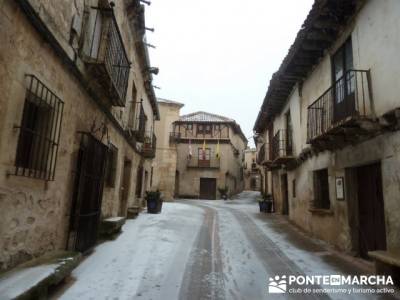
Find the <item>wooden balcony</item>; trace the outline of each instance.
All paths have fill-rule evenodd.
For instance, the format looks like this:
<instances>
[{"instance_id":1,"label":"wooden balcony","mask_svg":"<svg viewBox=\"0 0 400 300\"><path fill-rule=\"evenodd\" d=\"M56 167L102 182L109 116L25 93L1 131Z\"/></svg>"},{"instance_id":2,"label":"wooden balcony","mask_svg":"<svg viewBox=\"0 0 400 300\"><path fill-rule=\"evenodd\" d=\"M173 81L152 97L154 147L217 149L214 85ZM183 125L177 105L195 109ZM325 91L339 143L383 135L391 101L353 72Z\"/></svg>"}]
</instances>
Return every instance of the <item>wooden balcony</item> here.
<instances>
[{"instance_id":1,"label":"wooden balcony","mask_svg":"<svg viewBox=\"0 0 400 300\"><path fill-rule=\"evenodd\" d=\"M220 167L220 159L214 158L216 159L213 159L205 160L198 157L193 157L187 160L187 168L191 168L208 169L219 169Z\"/></svg>"},{"instance_id":2,"label":"wooden balcony","mask_svg":"<svg viewBox=\"0 0 400 300\"><path fill-rule=\"evenodd\" d=\"M338 148L356 140L361 136L369 135L378 129L378 125L374 120L372 105L372 96L370 71L364 70L349 70L315 101L308 108L307 142L316 148L327 149Z\"/></svg>"},{"instance_id":3,"label":"wooden balcony","mask_svg":"<svg viewBox=\"0 0 400 300\"><path fill-rule=\"evenodd\" d=\"M293 154L293 150L292 135L290 131L284 130L278 130L274 136L272 140L271 151L271 163L270 167L279 167L282 165L286 165L290 163L295 160L295 156Z\"/></svg>"},{"instance_id":4,"label":"wooden balcony","mask_svg":"<svg viewBox=\"0 0 400 300\"><path fill-rule=\"evenodd\" d=\"M95 79L98 84L109 97L113 106L125 106L125 101L128 83L130 64L116 20L113 10L110 8L92 8L94 15L94 27L88 33L89 44L85 59L89 71Z\"/></svg>"}]
</instances>

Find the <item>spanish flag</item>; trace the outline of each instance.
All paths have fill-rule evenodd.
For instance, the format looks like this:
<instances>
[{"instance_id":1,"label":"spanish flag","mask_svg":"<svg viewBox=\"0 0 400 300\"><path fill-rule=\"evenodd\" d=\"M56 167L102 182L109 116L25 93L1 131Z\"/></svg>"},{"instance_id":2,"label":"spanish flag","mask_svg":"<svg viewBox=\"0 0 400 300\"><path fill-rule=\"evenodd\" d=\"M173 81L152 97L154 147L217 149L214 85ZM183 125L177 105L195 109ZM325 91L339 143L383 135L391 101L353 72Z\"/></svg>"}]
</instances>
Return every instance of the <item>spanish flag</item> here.
<instances>
[{"instance_id":1,"label":"spanish flag","mask_svg":"<svg viewBox=\"0 0 400 300\"><path fill-rule=\"evenodd\" d=\"M220 154L220 143L218 139L218 141L216 151L216 158L219 159L220 159L221 155Z\"/></svg>"},{"instance_id":2,"label":"spanish flag","mask_svg":"<svg viewBox=\"0 0 400 300\"><path fill-rule=\"evenodd\" d=\"M206 158L206 142L205 139L203 144L202 151L202 159L205 160Z\"/></svg>"}]
</instances>

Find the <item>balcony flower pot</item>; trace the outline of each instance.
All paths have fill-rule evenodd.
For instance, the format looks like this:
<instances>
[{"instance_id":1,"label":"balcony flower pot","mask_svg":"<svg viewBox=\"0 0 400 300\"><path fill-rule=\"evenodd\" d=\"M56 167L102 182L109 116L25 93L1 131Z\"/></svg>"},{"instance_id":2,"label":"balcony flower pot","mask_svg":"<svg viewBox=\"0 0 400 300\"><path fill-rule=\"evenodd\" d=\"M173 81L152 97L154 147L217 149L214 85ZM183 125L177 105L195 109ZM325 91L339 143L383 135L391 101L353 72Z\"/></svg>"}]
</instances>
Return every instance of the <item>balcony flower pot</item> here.
<instances>
[{"instance_id":1,"label":"balcony flower pot","mask_svg":"<svg viewBox=\"0 0 400 300\"><path fill-rule=\"evenodd\" d=\"M147 204L147 209L148 213L152 214L156 214L161 212L162 208L162 204L161 193L158 191L148 191L150 192L146 192L146 196L145 197Z\"/></svg>"}]
</instances>

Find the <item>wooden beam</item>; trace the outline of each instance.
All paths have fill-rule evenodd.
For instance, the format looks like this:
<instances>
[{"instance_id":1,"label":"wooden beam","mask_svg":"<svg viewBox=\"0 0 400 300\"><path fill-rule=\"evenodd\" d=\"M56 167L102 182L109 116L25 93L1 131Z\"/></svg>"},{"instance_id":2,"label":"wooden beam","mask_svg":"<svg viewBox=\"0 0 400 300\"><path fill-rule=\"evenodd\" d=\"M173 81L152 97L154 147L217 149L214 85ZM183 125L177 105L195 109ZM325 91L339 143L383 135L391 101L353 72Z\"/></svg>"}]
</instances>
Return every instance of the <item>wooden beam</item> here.
<instances>
[{"instance_id":1,"label":"wooden beam","mask_svg":"<svg viewBox=\"0 0 400 300\"><path fill-rule=\"evenodd\" d=\"M335 39L336 38L332 35L327 33L322 30L311 30L307 35L307 39L310 40L316 41L333 42Z\"/></svg>"},{"instance_id":2,"label":"wooden beam","mask_svg":"<svg viewBox=\"0 0 400 300\"><path fill-rule=\"evenodd\" d=\"M316 41L307 40L302 43L302 49L309 51L321 51L328 47L331 44L329 43L320 41L316 42Z\"/></svg>"},{"instance_id":3,"label":"wooden beam","mask_svg":"<svg viewBox=\"0 0 400 300\"><path fill-rule=\"evenodd\" d=\"M337 21L331 18L320 18L313 23L313 27L320 29L329 28L333 28L337 29L340 25Z\"/></svg>"}]
</instances>

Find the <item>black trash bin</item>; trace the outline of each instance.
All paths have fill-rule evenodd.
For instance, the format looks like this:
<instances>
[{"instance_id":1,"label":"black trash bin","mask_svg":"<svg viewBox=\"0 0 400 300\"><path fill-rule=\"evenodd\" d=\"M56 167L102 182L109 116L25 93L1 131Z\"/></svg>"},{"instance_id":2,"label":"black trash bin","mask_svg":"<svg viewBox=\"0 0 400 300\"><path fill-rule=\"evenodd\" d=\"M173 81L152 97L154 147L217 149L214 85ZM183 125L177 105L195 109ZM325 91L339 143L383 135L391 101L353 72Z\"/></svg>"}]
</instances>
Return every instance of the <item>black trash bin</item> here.
<instances>
[{"instance_id":1,"label":"black trash bin","mask_svg":"<svg viewBox=\"0 0 400 300\"><path fill-rule=\"evenodd\" d=\"M273 205L273 200L272 195L268 194L270 195L267 195L265 200L266 204L266 211L264 212L270 213L274 212L272 211Z\"/></svg>"},{"instance_id":2,"label":"black trash bin","mask_svg":"<svg viewBox=\"0 0 400 300\"><path fill-rule=\"evenodd\" d=\"M259 204L260 212L267 212L267 203L264 199L263 201L259 201Z\"/></svg>"},{"instance_id":3,"label":"black trash bin","mask_svg":"<svg viewBox=\"0 0 400 300\"><path fill-rule=\"evenodd\" d=\"M146 197L145 197L147 204L147 209L148 213L152 214L156 214L161 212L162 208L162 204L161 193L158 191L154 192L152 191L150 192L146 192Z\"/></svg>"}]
</instances>

